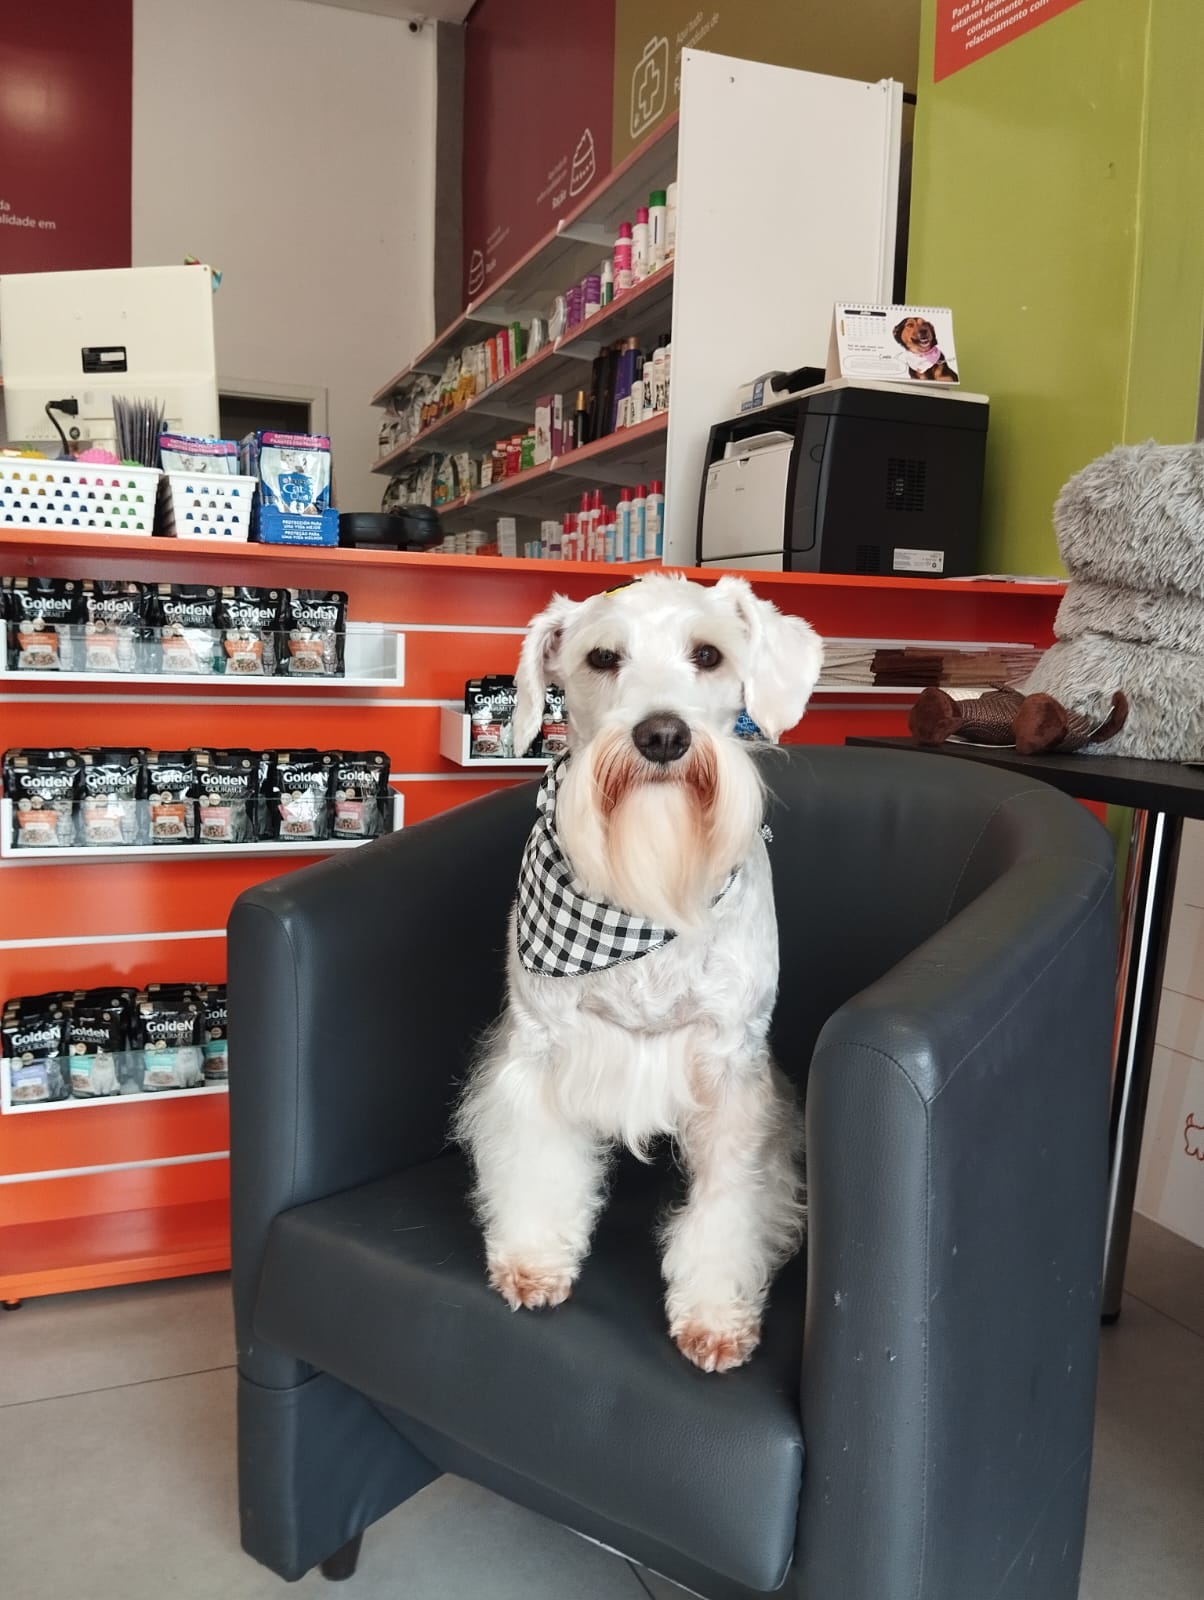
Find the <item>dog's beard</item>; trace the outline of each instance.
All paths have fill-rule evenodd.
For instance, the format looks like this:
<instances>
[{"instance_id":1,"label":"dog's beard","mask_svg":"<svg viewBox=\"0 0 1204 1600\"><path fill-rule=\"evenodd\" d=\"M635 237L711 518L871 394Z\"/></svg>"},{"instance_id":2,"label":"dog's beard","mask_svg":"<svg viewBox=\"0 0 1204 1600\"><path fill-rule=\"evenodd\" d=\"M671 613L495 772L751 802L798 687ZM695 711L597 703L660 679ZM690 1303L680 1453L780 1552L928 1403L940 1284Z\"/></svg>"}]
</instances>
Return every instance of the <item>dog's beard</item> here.
<instances>
[{"instance_id":1,"label":"dog's beard","mask_svg":"<svg viewBox=\"0 0 1204 1600\"><path fill-rule=\"evenodd\" d=\"M556 826L561 845L586 893L679 933L702 927L717 894L751 849L764 813L763 789L753 762L739 743L697 734L686 757L662 768L644 760L623 730L601 735L570 766L557 799Z\"/></svg>"}]
</instances>

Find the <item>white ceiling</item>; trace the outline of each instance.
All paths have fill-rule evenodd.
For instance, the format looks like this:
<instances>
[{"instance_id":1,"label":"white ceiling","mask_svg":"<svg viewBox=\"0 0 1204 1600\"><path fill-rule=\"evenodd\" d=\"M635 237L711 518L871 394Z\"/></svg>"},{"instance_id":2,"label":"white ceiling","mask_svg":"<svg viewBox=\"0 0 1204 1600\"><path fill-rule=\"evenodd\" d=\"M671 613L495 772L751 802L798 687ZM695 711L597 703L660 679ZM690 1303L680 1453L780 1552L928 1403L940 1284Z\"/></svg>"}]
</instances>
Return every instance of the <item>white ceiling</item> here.
<instances>
[{"instance_id":1,"label":"white ceiling","mask_svg":"<svg viewBox=\"0 0 1204 1600\"><path fill-rule=\"evenodd\" d=\"M424 20L463 23L475 0L303 0L303 3L323 4L410 20Z\"/></svg>"}]
</instances>

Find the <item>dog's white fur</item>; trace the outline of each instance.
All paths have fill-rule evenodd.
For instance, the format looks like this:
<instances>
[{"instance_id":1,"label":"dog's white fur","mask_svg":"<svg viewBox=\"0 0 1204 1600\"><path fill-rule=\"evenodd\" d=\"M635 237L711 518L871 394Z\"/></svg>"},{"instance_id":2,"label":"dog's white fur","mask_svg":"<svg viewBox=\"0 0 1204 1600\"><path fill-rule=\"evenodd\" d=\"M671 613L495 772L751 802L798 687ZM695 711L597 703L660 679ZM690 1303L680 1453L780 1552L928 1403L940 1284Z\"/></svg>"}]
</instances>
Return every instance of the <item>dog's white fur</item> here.
<instances>
[{"instance_id":1,"label":"dog's white fur","mask_svg":"<svg viewBox=\"0 0 1204 1600\"><path fill-rule=\"evenodd\" d=\"M743 580L726 577L710 588L659 573L623 590L576 603L558 596L531 625L519 661L514 748L525 749L538 729L547 683L566 690L571 756L557 801L555 823L561 848L587 893L675 930L677 938L639 959L578 978L531 974L518 957L513 915L509 934L508 1000L458 1109L455 1129L473 1157L490 1281L514 1308L561 1304L580 1270L603 1198L609 1153L619 1143L643 1157L657 1136L671 1136L690 1177L689 1198L663 1226L663 1258L669 1331L685 1355L707 1371L740 1365L756 1347L770 1278L801 1238L805 1212L800 1164L801 1122L792 1093L770 1059L767 1041L779 973L771 871L762 837L763 789L747 744L732 733L742 705L771 742L799 720L819 673L823 646L808 624L757 598ZM633 742L633 729L654 712L680 716L693 736L688 754L667 766L647 761ZM691 658L703 643L721 651L722 663L706 671ZM618 668L598 671L587 659L596 648L618 653Z\"/></svg>"}]
</instances>

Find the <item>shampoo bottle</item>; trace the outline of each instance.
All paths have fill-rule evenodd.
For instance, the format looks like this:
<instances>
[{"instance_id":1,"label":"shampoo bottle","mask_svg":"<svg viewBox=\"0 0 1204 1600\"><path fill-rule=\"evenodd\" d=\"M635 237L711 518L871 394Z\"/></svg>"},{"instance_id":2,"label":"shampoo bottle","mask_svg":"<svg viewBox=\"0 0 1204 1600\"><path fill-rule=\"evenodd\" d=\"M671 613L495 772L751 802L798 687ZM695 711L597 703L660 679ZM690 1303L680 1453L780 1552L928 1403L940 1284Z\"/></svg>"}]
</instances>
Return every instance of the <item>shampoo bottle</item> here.
<instances>
[{"instance_id":1,"label":"shampoo bottle","mask_svg":"<svg viewBox=\"0 0 1204 1600\"><path fill-rule=\"evenodd\" d=\"M631 560L642 562L645 558L646 487L641 485L634 492L632 503L632 519Z\"/></svg>"},{"instance_id":2,"label":"shampoo bottle","mask_svg":"<svg viewBox=\"0 0 1204 1600\"><path fill-rule=\"evenodd\" d=\"M648 243L648 272L654 271L664 264L667 257L667 204L665 190L656 190L650 195L647 213L649 234Z\"/></svg>"},{"instance_id":3,"label":"shampoo bottle","mask_svg":"<svg viewBox=\"0 0 1204 1600\"><path fill-rule=\"evenodd\" d=\"M650 272L650 241L649 212L648 208L642 207L637 209L635 225L632 230L632 270L633 282L637 283L643 280Z\"/></svg>"},{"instance_id":4,"label":"shampoo bottle","mask_svg":"<svg viewBox=\"0 0 1204 1600\"><path fill-rule=\"evenodd\" d=\"M616 545L617 533L616 512L613 507L605 507L602 514L603 528L603 559L610 564L616 560Z\"/></svg>"},{"instance_id":5,"label":"shampoo bottle","mask_svg":"<svg viewBox=\"0 0 1204 1600\"><path fill-rule=\"evenodd\" d=\"M660 560L663 555L663 523L664 503L663 484L655 479L651 484L646 498L645 517L645 560Z\"/></svg>"},{"instance_id":6,"label":"shampoo bottle","mask_svg":"<svg viewBox=\"0 0 1204 1600\"><path fill-rule=\"evenodd\" d=\"M616 512L615 559L620 562L629 562L632 558L632 531L633 491L629 488L623 488L620 492L620 497Z\"/></svg>"},{"instance_id":7,"label":"shampoo bottle","mask_svg":"<svg viewBox=\"0 0 1204 1600\"><path fill-rule=\"evenodd\" d=\"M628 417L629 425L633 426L644 419L644 356L637 348L635 354L633 375L628 404Z\"/></svg>"},{"instance_id":8,"label":"shampoo bottle","mask_svg":"<svg viewBox=\"0 0 1204 1600\"><path fill-rule=\"evenodd\" d=\"M630 223L624 221L620 226L614 249L613 264L616 297L631 288L633 283L632 264L632 228Z\"/></svg>"}]
</instances>

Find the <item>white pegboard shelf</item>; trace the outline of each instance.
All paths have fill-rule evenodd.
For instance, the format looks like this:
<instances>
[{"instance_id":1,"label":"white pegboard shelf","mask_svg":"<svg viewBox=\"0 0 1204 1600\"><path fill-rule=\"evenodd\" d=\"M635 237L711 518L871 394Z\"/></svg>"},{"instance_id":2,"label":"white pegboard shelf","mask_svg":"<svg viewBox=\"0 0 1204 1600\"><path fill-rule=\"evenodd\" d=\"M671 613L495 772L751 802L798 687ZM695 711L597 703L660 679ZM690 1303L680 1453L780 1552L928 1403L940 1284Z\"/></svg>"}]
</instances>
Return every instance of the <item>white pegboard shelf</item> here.
<instances>
[{"instance_id":1,"label":"white pegboard shelf","mask_svg":"<svg viewBox=\"0 0 1204 1600\"><path fill-rule=\"evenodd\" d=\"M444 705L440 709L439 752L444 758L466 769L478 769L485 773L496 770L515 769L541 772L548 764L545 758L516 757L496 759L471 757L471 724L469 716L457 705Z\"/></svg>"},{"instance_id":2,"label":"white pegboard shelf","mask_svg":"<svg viewBox=\"0 0 1204 1600\"><path fill-rule=\"evenodd\" d=\"M9 1115L21 1115L77 1109L93 1109L176 1099L228 1094L228 1087L225 1083L211 1084L185 1089L171 1089L92 1097L73 1097L61 1100L36 1102L27 1104L14 1104L11 1099L8 1070L6 1062L0 1077L0 1112Z\"/></svg>"},{"instance_id":3,"label":"white pegboard shelf","mask_svg":"<svg viewBox=\"0 0 1204 1600\"><path fill-rule=\"evenodd\" d=\"M293 843L271 841L237 844L136 845L117 847L73 846L39 848L17 848L13 846L12 801L6 797L0 803L0 861L7 865L20 865L28 863L83 864L191 859L274 857L310 858L357 849L376 841L328 839ZM404 827L404 794L393 790L393 833Z\"/></svg>"},{"instance_id":4,"label":"white pegboard shelf","mask_svg":"<svg viewBox=\"0 0 1204 1600\"><path fill-rule=\"evenodd\" d=\"M405 682L405 632L396 625L382 623L349 623L344 636L344 674L330 677L202 673L190 674L147 672L98 673L89 671L21 670L8 667L6 656L0 667L0 696L11 696L17 687L56 683L85 684L115 688L166 685L219 690L278 690L286 694L403 687ZM75 645L83 649L82 637Z\"/></svg>"}]
</instances>

